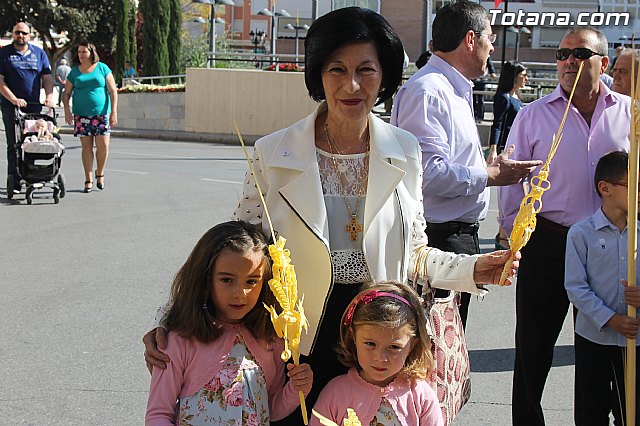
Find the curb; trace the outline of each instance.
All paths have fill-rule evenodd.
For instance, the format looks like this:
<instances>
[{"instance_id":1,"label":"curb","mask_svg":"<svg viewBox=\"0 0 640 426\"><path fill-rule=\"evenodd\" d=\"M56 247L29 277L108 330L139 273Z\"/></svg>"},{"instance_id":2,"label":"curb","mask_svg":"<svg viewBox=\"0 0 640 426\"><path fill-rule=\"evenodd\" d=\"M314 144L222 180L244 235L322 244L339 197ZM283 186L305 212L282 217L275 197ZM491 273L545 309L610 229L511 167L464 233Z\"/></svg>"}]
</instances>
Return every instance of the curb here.
<instances>
[{"instance_id":1,"label":"curb","mask_svg":"<svg viewBox=\"0 0 640 426\"><path fill-rule=\"evenodd\" d=\"M237 146L240 145L237 135L204 133L183 131L167 131L139 129L111 129L111 136L121 138L129 138L148 139L166 141L178 141L193 142L214 143ZM246 145L253 146L256 140L263 136L249 135L243 135L243 139ZM59 134L69 135L73 136L73 128L69 126L64 126L59 129Z\"/></svg>"}]
</instances>

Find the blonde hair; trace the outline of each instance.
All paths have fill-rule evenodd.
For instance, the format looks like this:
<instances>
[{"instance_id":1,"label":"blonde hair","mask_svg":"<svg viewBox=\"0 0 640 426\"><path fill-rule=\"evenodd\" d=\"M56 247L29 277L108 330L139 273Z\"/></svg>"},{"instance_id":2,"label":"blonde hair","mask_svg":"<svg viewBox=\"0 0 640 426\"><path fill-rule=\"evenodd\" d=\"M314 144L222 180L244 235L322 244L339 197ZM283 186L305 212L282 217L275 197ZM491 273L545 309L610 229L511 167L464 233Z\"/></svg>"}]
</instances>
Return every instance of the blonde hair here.
<instances>
[{"instance_id":1,"label":"blonde hair","mask_svg":"<svg viewBox=\"0 0 640 426\"><path fill-rule=\"evenodd\" d=\"M434 362L431 347L431 342L426 329L426 316L420 299L414 290L407 285L392 281L368 284L356 295L343 314L340 326L340 333L337 351L339 362L348 367L359 367L355 342L355 331L359 325L374 325L388 327L401 327L407 324L411 326L411 333L416 340L414 345L398 375L412 381L426 378L432 373ZM405 301L391 297L380 295L376 296L374 291L390 293L406 300ZM367 303L362 302L363 297L367 298Z\"/></svg>"}]
</instances>

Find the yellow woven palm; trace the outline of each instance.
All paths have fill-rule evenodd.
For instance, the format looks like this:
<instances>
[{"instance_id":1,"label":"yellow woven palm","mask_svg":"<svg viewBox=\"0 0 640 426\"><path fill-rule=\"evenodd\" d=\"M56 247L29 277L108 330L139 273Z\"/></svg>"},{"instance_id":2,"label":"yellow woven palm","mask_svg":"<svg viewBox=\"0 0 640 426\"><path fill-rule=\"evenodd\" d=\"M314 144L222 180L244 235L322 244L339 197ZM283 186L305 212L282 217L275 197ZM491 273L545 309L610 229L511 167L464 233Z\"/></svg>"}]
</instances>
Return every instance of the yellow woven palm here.
<instances>
[{"instance_id":1,"label":"yellow woven palm","mask_svg":"<svg viewBox=\"0 0 640 426\"><path fill-rule=\"evenodd\" d=\"M542 196L551 186L549 179L550 164L562 139L562 131L576 86L581 74L585 62L581 62L567 104L565 111L558 130L553 136L551 147L547 159L539 171L537 175L530 180L530 192L525 196L521 202L519 210L514 220L513 228L510 237L510 248L512 255L505 265L500 278L499 285L504 286L510 272L516 253L526 245L535 229L537 221L536 216L542 207Z\"/></svg>"},{"instance_id":2,"label":"yellow woven palm","mask_svg":"<svg viewBox=\"0 0 640 426\"><path fill-rule=\"evenodd\" d=\"M269 246L269 252L273 262L272 272L274 277L269 281L269 286L283 311L279 315L274 306L264 306L270 313L272 322L277 335L285 340L285 348L281 355L282 360L286 361L293 357L294 364L298 365L300 352L299 346L302 330L307 330L308 322L304 314L303 305L303 297L299 302L297 295L297 282L294 267L291 263L289 250L284 248L286 241L283 237L279 237L276 243Z\"/></svg>"},{"instance_id":3,"label":"yellow woven palm","mask_svg":"<svg viewBox=\"0 0 640 426\"><path fill-rule=\"evenodd\" d=\"M351 408L347 408L347 418L343 422L343 426L362 426L362 424L358 418L355 411ZM331 420L323 416L314 410L312 410L313 415L317 417L322 425L329 426L340 426Z\"/></svg>"},{"instance_id":4,"label":"yellow woven palm","mask_svg":"<svg viewBox=\"0 0 640 426\"><path fill-rule=\"evenodd\" d=\"M279 315L274 306L264 305L270 314L271 320L277 335L285 341L285 348L281 355L282 360L286 362L292 357L295 365L299 365L299 346L302 330L307 330L308 324L302 305L304 296L298 301L297 281L294 267L291 263L289 250L284 248L286 240L281 236L276 240L273 226L261 188L256 178L255 183L270 227L272 238L275 243L270 245L268 249L273 262L272 271L273 277L269 282L269 286L282 310ZM253 166L237 124L234 119L234 125L245 155L252 176L256 176ZM300 391L299 396L304 426L308 424L308 418L304 394Z\"/></svg>"}]
</instances>

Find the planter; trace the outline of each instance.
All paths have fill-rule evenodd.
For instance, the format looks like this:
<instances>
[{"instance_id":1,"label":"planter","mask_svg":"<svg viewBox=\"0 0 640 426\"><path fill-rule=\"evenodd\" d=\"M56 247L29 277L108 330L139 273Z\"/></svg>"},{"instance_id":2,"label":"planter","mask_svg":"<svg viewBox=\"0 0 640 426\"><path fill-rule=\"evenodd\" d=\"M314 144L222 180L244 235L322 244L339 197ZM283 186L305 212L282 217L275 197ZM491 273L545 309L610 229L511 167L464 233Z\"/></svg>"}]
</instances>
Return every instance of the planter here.
<instances>
[{"instance_id":1,"label":"planter","mask_svg":"<svg viewBox=\"0 0 640 426\"><path fill-rule=\"evenodd\" d=\"M231 136L235 135L233 120L237 121L241 133L249 139L266 135L291 125L303 118L315 110L318 104L310 98L304 82L304 74L299 72L277 72L256 70L187 68L186 100L186 123L185 130L189 131Z\"/></svg>"},{"instance_id":2,"label":"planter","mask_svg":"<svg viewBox=\"0 0 640 426\"><path fill-rule=\"evenodd\" d=\"M167 92L165 93L120 93L118 96L118 127L126 129L185 131L185 92Z\"/></svg>"}]
</instances>

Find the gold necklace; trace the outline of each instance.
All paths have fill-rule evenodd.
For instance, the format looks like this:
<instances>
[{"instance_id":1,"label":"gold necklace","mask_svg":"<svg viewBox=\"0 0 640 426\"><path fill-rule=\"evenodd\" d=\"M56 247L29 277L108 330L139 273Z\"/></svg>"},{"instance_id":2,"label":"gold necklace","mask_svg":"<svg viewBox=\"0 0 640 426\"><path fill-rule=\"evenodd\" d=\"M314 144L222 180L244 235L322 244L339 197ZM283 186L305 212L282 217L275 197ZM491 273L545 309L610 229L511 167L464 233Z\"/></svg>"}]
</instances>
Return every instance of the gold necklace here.
<instances>
[{"instance_id":1,"label":"gold necklace","mask_svg":"<svg viewBox=\"0 0 640 426\"><path fill-rule=\"evenodd\" d=\"M338 179L341 194L345 202L351 220L345 225L345 231L350 234L351 241L358 241L358 233L363 233L363 225L357 221L357 215L359 210L361 198L364 194L362 182L358 182L358 194L355 209L352 210L351 205L346 195L341 179ZM339 171L336 159L334 155L334 150L338 155L342 155L338 149L337 145L330 135L327 123L324 124L324 129L328 144L331 150L330 156L336 175L339 175ZM368 127L367 132L361 146L360 151L368 152L369 146L369 140Z\"/></svg>"}]
</instances>

